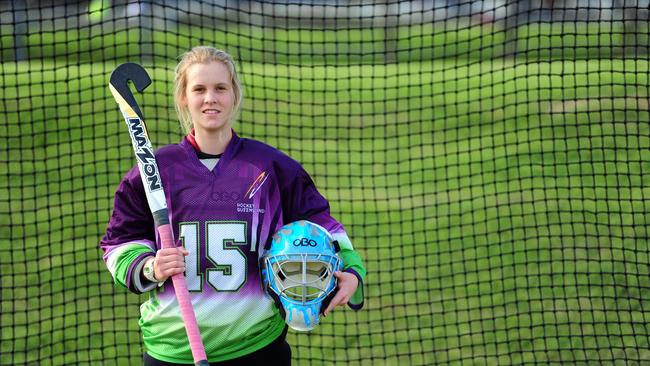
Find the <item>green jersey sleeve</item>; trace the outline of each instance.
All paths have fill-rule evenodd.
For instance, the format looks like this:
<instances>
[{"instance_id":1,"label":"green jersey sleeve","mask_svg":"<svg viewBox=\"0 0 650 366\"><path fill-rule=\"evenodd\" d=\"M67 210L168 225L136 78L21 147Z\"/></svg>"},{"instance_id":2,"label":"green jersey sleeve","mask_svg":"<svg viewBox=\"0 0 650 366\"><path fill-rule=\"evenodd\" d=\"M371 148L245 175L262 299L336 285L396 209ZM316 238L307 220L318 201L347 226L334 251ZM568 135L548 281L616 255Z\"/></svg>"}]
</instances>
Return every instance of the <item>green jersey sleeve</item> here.
<instances>
[{"instance_id":1,"label":"green jersey sleeve","mask_svg":"<svg viewBox=\"0 0 650 366\"><path fill-rule=\"evenodd\" d=\"M359 281L358 287L357 289L351 298L348 304L352 309L357 310L362 309L364 302L364 294L363 287L367 271L363 264L359 253L355 251L349 238L345 233L337 233L333 235L334 239L338 241L340 248L340 252L339 254L344 264L344 271L354 274Z\"/></svg>"},{"instance_id":2,"label":"green jersey sleeve","mask_svg":"<svg viewBox=\"0 0 650 366\"><path fill-rule=\"evenodd\" d=\"M134 271L142 260L154 253L148 246L132 242L123 244L109 253L106 257L106 262L115 284L136 293L142 292L133 280L134 276Z\"/></svg>"}]
</instances>

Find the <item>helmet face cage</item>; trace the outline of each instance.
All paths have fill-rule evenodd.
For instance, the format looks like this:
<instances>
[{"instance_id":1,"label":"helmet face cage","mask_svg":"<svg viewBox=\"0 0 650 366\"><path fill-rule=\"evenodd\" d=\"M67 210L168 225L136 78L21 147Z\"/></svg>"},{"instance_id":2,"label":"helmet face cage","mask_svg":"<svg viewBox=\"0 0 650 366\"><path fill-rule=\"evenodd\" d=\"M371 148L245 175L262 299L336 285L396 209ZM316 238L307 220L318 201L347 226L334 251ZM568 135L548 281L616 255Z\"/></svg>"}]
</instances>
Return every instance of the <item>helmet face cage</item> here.
<instances>
[{"instance_id":1,"label":"helmet face cage","mask_svg":"<svg viewBox=\"0 0 650 366\"><path fill-rule=\"evenodd\" d=\"M271 258L267 258L267 265L275 273L274 280L274 287L285 297L296 303L305 304L309 302L328 295L334 288L334 282L330 281L335 269L339 267L340 258L329 255L318 255L300 254L298 255L278 255Z\"/></svg>"},{"instance_id":2,"label":"helmet face cage","mask_svg":"<svg viewBox=\"0 0 650 366\"><path fill-rule=\"evenodd\" d=\"M262 264L262 279L265 289L275 300L281 311L285 316L285 321L292 329L300 331L311 331L319 322L319 316L323 303L336 288L337 283L333 273L341 270L343 263L337 254L332 238L325 229L313 223L306 221L299 221L284 226L276 234L268 251L264 254Z\"/></svg>"}]
</instances>

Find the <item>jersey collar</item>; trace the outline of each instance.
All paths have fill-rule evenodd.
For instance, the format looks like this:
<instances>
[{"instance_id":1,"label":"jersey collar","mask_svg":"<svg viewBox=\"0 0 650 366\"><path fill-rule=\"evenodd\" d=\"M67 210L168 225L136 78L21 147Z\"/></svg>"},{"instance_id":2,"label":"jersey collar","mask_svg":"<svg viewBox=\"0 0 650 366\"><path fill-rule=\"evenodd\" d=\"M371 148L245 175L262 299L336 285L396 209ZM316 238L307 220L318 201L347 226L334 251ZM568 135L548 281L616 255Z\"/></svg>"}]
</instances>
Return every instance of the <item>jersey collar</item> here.
<instances>
[{"instance_id":1,"label":"jersey collar","mask_svg":"<svg viewBox=\"0 0 650 366\"><path fill-rule=\"evenodd\" d=\"M239 144L240 138L236 133L234 129L231 129L232 133L232 137L221 157L216 169L225 162L222 160L230 160L229 158L231 157ZM201 152L195 138L194 131L193 129L190 134L186 135L181 144L186 146L195 152L194 156L198 156L197 154Z\"/></svg>"}]
</instances>

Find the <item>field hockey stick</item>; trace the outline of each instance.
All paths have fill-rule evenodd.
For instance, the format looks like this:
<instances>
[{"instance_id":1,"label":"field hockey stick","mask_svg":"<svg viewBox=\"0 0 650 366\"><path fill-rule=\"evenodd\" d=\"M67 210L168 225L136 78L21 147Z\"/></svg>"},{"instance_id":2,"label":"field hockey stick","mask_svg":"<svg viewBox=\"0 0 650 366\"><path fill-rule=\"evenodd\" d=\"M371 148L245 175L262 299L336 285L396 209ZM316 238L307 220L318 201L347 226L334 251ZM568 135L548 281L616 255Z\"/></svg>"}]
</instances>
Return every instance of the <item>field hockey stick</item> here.
<instances>
[{"instance_id":1,"label":"field hockey stick","mask_svg":"<svg viewBox=\"0 0 650 366\"><path fill-rule=\"evenodd\" d=\"M134 63L124 63L116 68L111 74L109 87L114 97L117 102L128 127L146 196L163 248L171 248L175 247L172 228L168 215L167 205L159 171L142 114L128 85L128 80L132 81L138 92L142 92L145 88L151 84L151 79L143 67ZM180 273L171 277L188 337L194 361L196 366L205 366L209 365L192 306L184 275Z\"/></svg>"}]
</instances>

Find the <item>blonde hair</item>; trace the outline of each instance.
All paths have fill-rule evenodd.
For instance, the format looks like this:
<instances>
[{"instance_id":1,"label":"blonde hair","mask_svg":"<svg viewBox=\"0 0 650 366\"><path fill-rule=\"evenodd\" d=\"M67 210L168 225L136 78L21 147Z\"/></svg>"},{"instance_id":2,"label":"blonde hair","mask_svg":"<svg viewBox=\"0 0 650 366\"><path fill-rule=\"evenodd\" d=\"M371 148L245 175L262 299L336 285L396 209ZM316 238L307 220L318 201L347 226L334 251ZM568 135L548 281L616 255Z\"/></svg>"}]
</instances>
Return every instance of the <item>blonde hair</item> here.
<instances>
[{"instance_id":1,"label":"blonde hair","mask_svg":"<svg viewBox=\"0 0 650 366\"><path fill-rule=\"evenodd\" d=\"M181 125L185 132L189 134L193 126L189 109L181 106L180 102L185 96L187 84L187 72L190 66L198 63L207 64L211 62L219 62L226 66L230 74L230 80L233 87L234 97L234 105L231 119L235 118L241 106L243 94L241 84L237 75L234 60L227 52L208 46L196 46L187 52L181 55L181 58L175 70L175 87L174 98L175 106Z\"/></svg>"}]
</instances>

